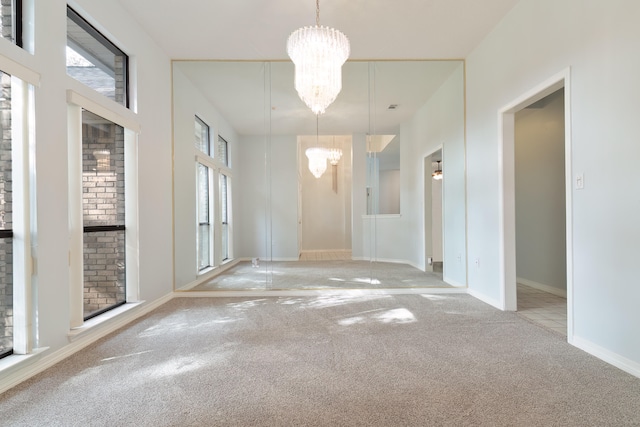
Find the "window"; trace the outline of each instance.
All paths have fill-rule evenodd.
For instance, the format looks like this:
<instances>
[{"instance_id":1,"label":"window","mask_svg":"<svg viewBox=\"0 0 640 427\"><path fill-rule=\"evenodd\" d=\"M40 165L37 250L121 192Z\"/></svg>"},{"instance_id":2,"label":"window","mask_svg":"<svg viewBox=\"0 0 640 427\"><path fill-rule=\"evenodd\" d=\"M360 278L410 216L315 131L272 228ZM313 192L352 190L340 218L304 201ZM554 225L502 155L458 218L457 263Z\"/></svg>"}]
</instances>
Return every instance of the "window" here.
<instances>
[{"instance_id":1,"label":"window","mask_svg":"<svg viewBox=\"0 0 640 427\"><path fill-rule=\"evenodd\" d=\"M210 212L211 214L210 179L211 177L210 168L203 164L197 163L198 171L198 231L197 235L198 259L198 267L200 271L212 266L213 260L213 249L212 251L213 241L212 237L213 231Z\"/></svg>"},{"instance_id":2,"label":"window","mask_svg":"<svg viewBox=\"0 0 640 427\"><path fill-rule=\"evenodd\" d=\"M0 34L2 38L9 40L18 46L22 47L22 0L1 0L0 17Z\"/></svg>"},{"instance_id":3,"label":"window","mask_svg":"<svg viewBox=\"0 0 640 427\"><path fill-rule=\"evenodd\" d=\"M225 166L229 167L228 150L228 144L226 140L219 136L218 139L218 161Z\"/></svg>"},{"instance_id":4,"label":"window","mask_svg":"<svg viewBox=\"0 0 640 427\"><path fill-rule=\"evenodd\" d=\"M208 156L211 152L210 141L210 127L196 115L195 120L195 148L199 151L207 155L200 160L202 161L197 163L197 221L198 225L197 238L197 249L198 267L199 271L205 270L213 265L213 225L211 220L212 204L211 190L212 190L211 182L213 176L210 159Z\"/></svg>"},{"instance_id":5,"label":"window","mask_svg":"<svg viewBox=\"0 0 640 427\"><path fill-rule=\"evenodd\" d=\"M210 139L209 135L210 131L209 127L206 123L196 116L195 121L195 144L196 148L205 154L210 155Z\"/></svg>"},{"instance_id":6,"label":"window","mask_svg":"<svg viewBox=\"0 0 640 427\"><path fill-rule=\"evenodd\" d=\"M227 175L223 174L220 174L220 198L221 220L221 257L222 261L229 259L229 236L228 199L228 183L229 179Z\"/></svg>"},{"instance_id":7,"label":"window","mask_svg":"<svg viewBox=\"0 0 640 427\"><path fill-rule=\"evenodd\" d=\"M125 270L125 189L124 128L84 109L82 115L82 192L83 214L84 320L88 319L126 302Z\"/></svg>"},{"instance_id":8,"label":"window","mask_svg":"<svg viewBox=\"0 0 640 427\"><path fill-rule=\"evenodd\" d=\"M12 215L13 211L12 196L12 154L11 109L11 76L0 72L0 128L1 132L0 147L0 357L11 354L13 349L13 244Z\"/></svg>"},{"instance_id":9,"label":"window","mask_svg":"<svg viewBox=\"0 0 640 427\"><path fill-rule=\"evenodd\" d=\"M128 106L128 56L112 43L72 9L68 6L67 11L67 74L101 94L123 105Z\"/></svg>"}]
</instances>

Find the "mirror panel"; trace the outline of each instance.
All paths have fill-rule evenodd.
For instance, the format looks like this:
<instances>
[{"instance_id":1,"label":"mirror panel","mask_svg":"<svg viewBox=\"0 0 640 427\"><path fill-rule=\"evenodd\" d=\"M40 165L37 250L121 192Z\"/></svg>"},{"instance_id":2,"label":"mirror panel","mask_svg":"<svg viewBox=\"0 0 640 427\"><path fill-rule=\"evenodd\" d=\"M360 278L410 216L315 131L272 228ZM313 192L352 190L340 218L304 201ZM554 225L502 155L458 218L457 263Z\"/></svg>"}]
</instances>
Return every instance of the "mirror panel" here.
<instances>
[{"instance_id":1,"label":"mirror panel","mask_svg":"<svg viewBox=\"0 0 640 427\"><path fill-rule=\"evenodd\" d=\"M174 61L174 165L176 249L176 289L185 288L230 265L235 265L213 288L266 290L277 289L399 287L435 286L431 276L425 276L434 253L429 199L425 202L432 172L425 167L426 157L440 148L447 159L446 179L443 183L443 253L445 274L450 265L454 285L466 285L464 213L464 113L463 64L458 61L397 61L347 62L343 68L343 90L327 112L317 118L298 97L293 86L294 68L291 62ZM230 224L230 261L223 262L220 248L214 245L214 270L197 275L192 264L197 264L196 207L195 192L197 151L193 147L193 117L209 120L214 138L222 136L228 143L231 168L220 167L214 156L211 166L217 180L223 175L232 182ZM342 155L335 165L326 161L326 170L317 179L310 170L307 148L342 149ZM313 258L334 261L329 268L319 265L316 273L306 265L303 274L296 276L295 267ZM217 218L213 233L222 233L224 225ZM223 206L214 194L215 213ZM191 121L188 135L185 122ZM201 284L193 289L209 289Z\"/></svg>"}]
</instances>

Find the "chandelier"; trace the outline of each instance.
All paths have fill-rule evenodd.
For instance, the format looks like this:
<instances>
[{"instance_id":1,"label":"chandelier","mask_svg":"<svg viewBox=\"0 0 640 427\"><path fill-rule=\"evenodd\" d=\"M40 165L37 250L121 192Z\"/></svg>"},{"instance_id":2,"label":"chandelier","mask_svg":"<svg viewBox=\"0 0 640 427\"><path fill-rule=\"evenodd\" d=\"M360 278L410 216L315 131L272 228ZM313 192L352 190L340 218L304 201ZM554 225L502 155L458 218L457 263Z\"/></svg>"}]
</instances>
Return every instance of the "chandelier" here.
<instances>
[{"instance_id":1,"label":"chandelier","mask_svg":"<svg viewBox=\"0 0 640 427\"><path fill-rule=\"evenodd\" d=\"M314 147L306 149L305 153L308 158L308 168L315 178L319 178L323 175L327 168L327 155L328 153L326 149L321 147Z\"/></svg>"},{"instance_id":2,"label":"chandelier","mask_svg":"<svg viewBox=\"0 0 640 427\"><path fill-rule=\"evenodd\" d=\"M348 38L339 30L319 25L319 0L316 0L316 25L303 27L293 32L287 40L287 52L295 66L295 88L303 102L316 114L323 114L328 106L334 102L342 87L341 68L349 56L350 48Z\"/></svg>"},{"instance_id":3,"label":"chandelier","mask_svg":"<svg viewBox=\"0 0 640 427\"><path fill-rule=\"evenodd\" d=\"M436 180L442 180L443 178L443 173L440 167L440 161L437 161L437 168L432 174L433 179Z\"/></svg>"}]
</instances>

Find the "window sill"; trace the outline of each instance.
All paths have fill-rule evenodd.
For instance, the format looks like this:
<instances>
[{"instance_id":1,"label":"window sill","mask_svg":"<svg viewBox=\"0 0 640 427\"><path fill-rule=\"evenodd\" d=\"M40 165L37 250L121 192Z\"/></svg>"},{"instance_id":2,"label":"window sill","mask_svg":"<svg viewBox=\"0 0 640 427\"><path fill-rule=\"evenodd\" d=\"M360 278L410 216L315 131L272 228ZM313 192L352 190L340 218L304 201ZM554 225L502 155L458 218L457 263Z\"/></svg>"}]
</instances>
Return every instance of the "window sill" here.
<instances>
[{"instance_id":1,"label":"window sill","mask_svg":"<svg viewBox=\"0 0 640 427\"><path fill-rule=\"evenodd\" d=\"M369 215L367 214L362 216L363 219L387 219L400 218L402 214L383 214Z\"/></svg>"},{"instance_id":2,"label":"window sill","mask_svg":"<svg viewBox=\"0 0 640 427\"><path fill-rule=\"evenodd\" d=\"M70 342L75 341L93 331L102 327L111 326L119 321L122 315L136 309L142 305L144 301L132 303L127 303L86 321L79 327L71 329L67 335Z\"/></svg>"},{"instance_id":3,"label":"window sill","mask_svg":"<svg viewBox=\"0 0 640 427\"><path fill-rule=\"evenodd\" d=\"M7 356L0 360L0 372L13 368L17 366L25 363L39 356L43 353L47 351L50 347L43 347L39 348L33 349L32 353L24 355L18 355L14 354Z\"/></svg>"}]
</instances>

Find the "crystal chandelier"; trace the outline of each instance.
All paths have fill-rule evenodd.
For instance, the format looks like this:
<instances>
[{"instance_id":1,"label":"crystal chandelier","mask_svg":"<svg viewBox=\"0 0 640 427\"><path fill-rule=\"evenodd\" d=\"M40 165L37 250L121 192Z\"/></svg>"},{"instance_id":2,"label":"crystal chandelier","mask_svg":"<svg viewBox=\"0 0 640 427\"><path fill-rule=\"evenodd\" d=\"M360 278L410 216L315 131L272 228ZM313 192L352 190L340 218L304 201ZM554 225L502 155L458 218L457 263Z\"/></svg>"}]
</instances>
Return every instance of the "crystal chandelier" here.
<instances>
[{"instance_id":1,"label":"crystal chandelier","mask_svg":"<svg viewBox=\"0 0 640 427\"><path fill-rule=\"evenodd\" d=\"M327 149L320 147L314 147L306 149L305 153L308 158L308 168L315 178L319 178L323 175L327 168Z\"/></svg>"},{"instance_id":2,"label":"crystal chandelier","mask_svg":"<svg viewBox=\"0 0 640 427\"><path fill-rule=\"evenodd\" d=\"M316 25L301 28L293 32L289 37L287 43L287 53L295 65L295 87L299 96L315 114L323 114L328 106L334 102L342 87L341 68L349 56L350 48L348 38L339 30L319 25L319 0L316 0Z\"/></svg>"},{"instance_id":3,"label":"crystal chandelier","mask_svg":"<svg viewBox=\"0 0 640 427\"><path fill-rule=\"evenodd\" d=\"M432 174L433 179L436 180L442 180L443 178L443 173L440 167L440 161L437 161L437 168Z\"/></svg>"},{"instance_id":4,"label":"crystal chandelier","mask_svg":"<svg viewBox=\"0 0 640 427\"><path fill-rule=\"evenodd\" d=\"M331 148L327 150L327 157L329 161L330 164L334 166L338 164L339 161L342 156L342 150L338 148Z\"/></svg>"}]
</instances>

